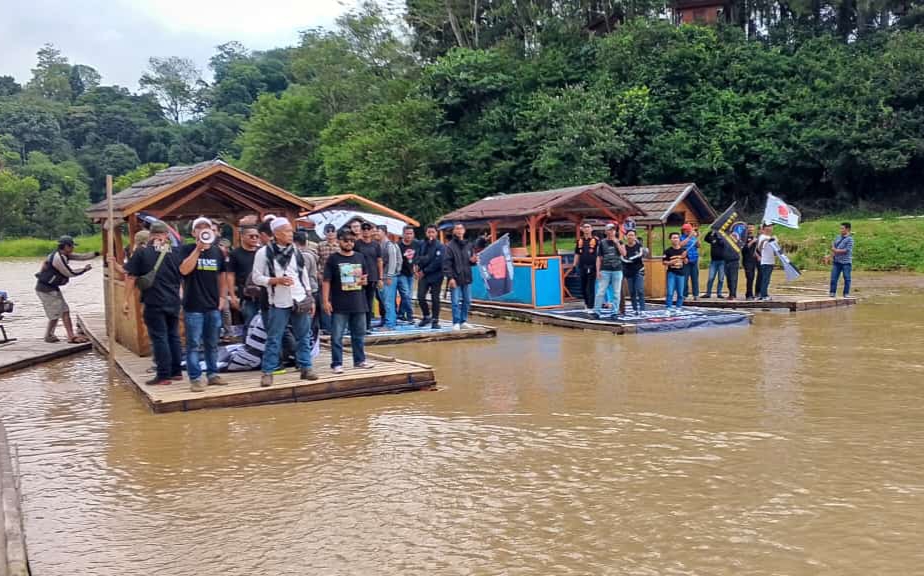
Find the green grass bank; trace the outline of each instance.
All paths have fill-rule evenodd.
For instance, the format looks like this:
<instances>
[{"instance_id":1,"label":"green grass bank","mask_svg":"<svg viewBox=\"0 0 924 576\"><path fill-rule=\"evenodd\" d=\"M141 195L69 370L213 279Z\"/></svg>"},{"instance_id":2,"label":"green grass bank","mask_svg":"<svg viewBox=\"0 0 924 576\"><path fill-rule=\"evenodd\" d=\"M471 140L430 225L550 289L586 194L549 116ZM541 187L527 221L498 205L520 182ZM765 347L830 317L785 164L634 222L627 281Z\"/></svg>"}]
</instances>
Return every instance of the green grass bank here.
<instances>
[{"instance_id":1,"label":"green grass bank","mask_svg":"<svg viewBox=\"0 0 924 576\"><path fill-rule=\"evenodd\" d=\"M16 238L0 241L0 258L35 258L45 256L55 249L58 241L35 238ZM80 252L93 252L102 250L102 234L86 236L80 236L75 238L77 245L75 251Z\"/></svg>"}]
</instances>

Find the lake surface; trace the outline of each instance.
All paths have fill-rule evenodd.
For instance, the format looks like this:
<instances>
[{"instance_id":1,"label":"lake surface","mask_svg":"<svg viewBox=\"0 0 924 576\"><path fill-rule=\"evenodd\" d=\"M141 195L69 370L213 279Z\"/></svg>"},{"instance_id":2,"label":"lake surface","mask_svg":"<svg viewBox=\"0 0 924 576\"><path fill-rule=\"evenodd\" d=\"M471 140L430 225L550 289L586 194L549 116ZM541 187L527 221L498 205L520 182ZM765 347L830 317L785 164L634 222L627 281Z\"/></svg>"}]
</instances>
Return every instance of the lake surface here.
<instances>
[{"instance_id":1,"label":"lake surface","mask_svg":"<svg viewBox=\"0 0 924 576\"><path fill-rule=\"evenodd\" d=\"M924 559L924 277L855 274L859 306L801 313L760 313L752 326L631 337L498 321L498 339L395 346L375 350L435 365L439 391L307 403L153 415L120 380L108 381L105 360L92 353L0 378L0 415L18 452L29 548L34 576L109 575L403 574L564 575L921 574ZM39 332L45 321L31 287L37 262L0 261L0 289L12 290L19 303L8 327L14 335ZM64 288L73 310L101 310L101 280L97 272ZM820 275L805 284L820 287Z\"/></svg>"}]
</instances>

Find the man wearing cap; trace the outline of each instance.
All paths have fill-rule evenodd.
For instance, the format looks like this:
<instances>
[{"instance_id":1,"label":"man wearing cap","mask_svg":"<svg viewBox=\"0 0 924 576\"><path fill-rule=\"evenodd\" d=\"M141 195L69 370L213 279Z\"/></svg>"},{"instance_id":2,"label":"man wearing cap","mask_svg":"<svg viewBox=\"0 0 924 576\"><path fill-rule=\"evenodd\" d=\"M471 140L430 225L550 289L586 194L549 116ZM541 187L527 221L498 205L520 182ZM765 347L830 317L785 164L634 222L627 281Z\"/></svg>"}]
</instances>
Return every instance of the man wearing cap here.
<instances>
[{"instance_id":1,"label":"man wearing cap","mask_svg":"<svg viewBox=\"0 0 924 576\"><path fill-rule=\"evenodd\" d=\"M232 308L240 312L244 328L244 340L246 340L246 333L252 319L260 310L260 289L252 285L248 290L248 282L253 268L255 255L260 246L259 234L255 225L248 225L240 228L241 245L231 251L228 257L226 284L231 287L230 299Z\"/></svg>"},{"instance_id":2,"label":"man wearing cap","mask_svg":"<svg viewBox=\"0 0 924 576\"><path fill-rule=\"evenodd\" d=\"M202 372L199 362L199 348L204 346L207 385L225 385L218 373L218 341L222 322L221 313L228 290L225 278L225 259L212 230L212 223L208 218L200 217L193 221L193 235L196 239L196 244L186 244L181 247L179 271L183 276L183 303L186 337L186 360L191 392L203 392L206 388L201 379Z\"/></svg>"},{"instance_id":3,"label":"man wearing cap","mask_svg":"<svg viewBox=\"0 0 924 576\"><path fill-rule=\"evenodd\" d=\"M583 222L580 228L580 235L576 241L574 266L578 271L582 293L584 300L585 310L590 310L594 308L597 250L599 240L593 233L593 226L588 222Z\"/></svg>"},{"instance_id":4,"label":"man wearing cap","mask_svg":"<svg viewBox=\"0 0 924 576\"><path fill-rule=\"evenodd\" d=\"M367 283L363 288L367 303L367 316L366 329L368 333L372 329L373 307L376 292L384 286L383 278L384 266L384 261L381 244L372 237L373 225L367 222L362 222L358 224L362 238L356 240L354 250L365 258L367 262L368 278ZM354 220L350 227L354 232L358 221Z\"/></svg>"},{"instance_id":5,"label":"man wearing cap","mask_svg":"<svg viewBox=\"0 0 924 576\"><path fill-rule=\"evenodd\" d=\"M323 274L326 264L328 258L339 250L339 245L337 241L337 235L336 228L333 224L329 223L324 226L324 232L325 238L318 245L318 264L319 276ZM322 330L326 331L330 331L330 316L322 305L320 312L320 322Z\"/></svg>"},{"instance_id":6,"label":"man wearing cap","mask_svg":"<svg viewBox=\"0 0 924 576\"><path fill-rule=\"evenodd\" d=\"M758 271L758 300L765 301L769 301L769 286L776 259L776 254L773 248L772 243L777 241L777 237L773 235L773 224L769 222L764 222L757 243L757 253L760 259L760 263Z\"/></svg>"},{"instance_id":7,"label":"man wearing cap","mask_svg":"<svg viewBox=\"0 0 924 576\"><path fill-rule=\"evenodd\" d=\"M268 387L273 385L273 373L281 367L280 356L284 333L290 321L296 341L296 360L300 369L300 377L304 380L318 380L312 368L311 349L311 326L314 309L314 301L308 267L302 254L294 244L294 229L287 218L276 218L270 225L274 235L274 241L258 250L255 257L252 275L254 283L267 288L269 301L266 330L267 338L262 363L261 387Z\"/></svg>"},{"instance_id":8,"label":"man wearing cap","mask_svg":"<svg viewBox=\"0 0 924 576\"><path fill-rule=\"evenodd\" d=\"M626 248L616 237L616 224L610 223L605 226L605 237L598 245L596 271L597 269L597 279L594 311L598 317L603 317L603 305L608 286L612 287L613 297L613 307L610 316L618 315L620 307L623 273L622 258L626 256Z\"/></svg>"},{"instance_id":9,"label":"man wearing cap","mask_svg":"<svg viewBox=\"0 0 924 576\"><path fill-rule=\"evenodd\" d=\"M123 306L123 314L130 314L136 279L154 271L154 279L150 286L141 292L141 301L143 305L143 318L151 344L156 370L155 377L144 383L148 385L169 385L173 381L182 381L182 352L179 332L180 292L181 275L179 269L179 256L172 248L168 236L168 229L165 223L158 221L151 223L149 241L146 246L135 251L125 266L125 300Z\"/></svg>"},{"instance_id":10,"label":"man wearing cap","mask_svg":"<svg viewBox=\"0 0 924 576\"><path fill-rule=\"evenodd\" d=\"M69 265L69 260L86 261L99 256L99 252L80 254L73 252L76 244L72 236L60 236L57 249L46 258L39 272L34 275L37 279L35 291L44 308L48 321L44 337L45 341L51 343L60 341L55 335L55 331L58 321L62 319L67 335L68 343L87 343L86 337L75 334L69 312L69 308L59 287L67 284L71 278L84 274L92 268L89 264L78 270L73 270Z\"/></svg>"},{"instance_id":11,"label":"man wearing cap","mask_svg":"<svg viewBox=\"0 0 924 576\"><path fill-rule=\"evenodd\" d=\"M698 237L698 233L690 223L684 223L681 228L681 246L687 251L687 260L685 273L688 279L684 286L684 296L685 298L691 295L694 301L698 299L699 293L699 277L698 250L700 246L700 241Z\"/></svg>"}]
</instances>

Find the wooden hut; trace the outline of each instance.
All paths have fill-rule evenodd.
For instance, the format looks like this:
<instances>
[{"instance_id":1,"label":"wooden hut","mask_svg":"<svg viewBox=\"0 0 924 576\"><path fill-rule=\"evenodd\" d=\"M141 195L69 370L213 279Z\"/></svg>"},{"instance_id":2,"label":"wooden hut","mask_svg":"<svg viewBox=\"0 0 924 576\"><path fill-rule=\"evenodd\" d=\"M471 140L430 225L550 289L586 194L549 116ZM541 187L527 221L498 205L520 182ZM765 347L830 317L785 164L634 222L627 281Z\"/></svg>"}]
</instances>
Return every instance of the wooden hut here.
<instances>
[{"instance_id":1,"label":"wooden hut","mask_svg":"<svg viewBox=\"0 0 924 576\"><path fill-rule=\"evenodd\" d=\"M110 229L114 230L117 262L124 260L123 229L127 224L128 240L143 227L142 215L152 216L169 224L193 219L201 215L220 221L231 227L235 242L239 239L238 220L248 214L285 216L293 220L303 211L312 208L311 203L268 182L231 166L219 159L188 166L170 167L115 194L113 199L115 227L108 226L108 210L106 201L96 203L87 209L86 214L96 222L103 224L104 249L108 247L108 234ZM116 341L136 354L143 356L150 354L150 345L143 323L139 296L136 292L131 300L130 313L126 316L119 311L115 311ZM124 279L117 273L115 284L115 302L120 303L124 300ZM107 300L109 287L108 276L111 272L108 268L104 271Z\"/></svg>"},{"instance_id":2,"label":"wooden hut","mask_svg":"<svg viewBox=\"0 0 924 576\"><path fill-rule=\"evenodd\" d=\"M562 259L553 248L549 254L545 246L545 234L548 230L554 245L555 229L547 227L549 223L570 222L576 230L585 219L592 219L622 222L628 217L645 217L647 212L603 182L589 185L544 191L494 196L483 199L445 215L440 220L441 227L448 227L460 221L470 228L488 229L492 242L503 232L510 232L521 237L523 246L514 249L514 292L500 299L505 305L538 308L550 308L563 305L565 296L564 277L568 271L562 266ZM473 300L488 300L481 280L478 268L474 266Z\"/></svg>"},{"instance_id":3,"label":"wooden hut","mask_svg":"<svg viewBox=\"0 0 924 576\"><path fill-rule=\"evenodd\" d=\"M678 227L685 223L690 223L696 227L713 222L717 216L717 212L694 183L680 183L676 184L624 187L615 188L617 192L644 210L646 216L635 219L637 224L647 229L647 238L646 245L652 253L646 264L645 293L648 298L663 298L666 294L666 278L659 254L663 252L665 245L665 228L669 225ZM656 227L661 227L662 244L659 251L653 244L653 232Z\"/></svg>"}]
</instances>

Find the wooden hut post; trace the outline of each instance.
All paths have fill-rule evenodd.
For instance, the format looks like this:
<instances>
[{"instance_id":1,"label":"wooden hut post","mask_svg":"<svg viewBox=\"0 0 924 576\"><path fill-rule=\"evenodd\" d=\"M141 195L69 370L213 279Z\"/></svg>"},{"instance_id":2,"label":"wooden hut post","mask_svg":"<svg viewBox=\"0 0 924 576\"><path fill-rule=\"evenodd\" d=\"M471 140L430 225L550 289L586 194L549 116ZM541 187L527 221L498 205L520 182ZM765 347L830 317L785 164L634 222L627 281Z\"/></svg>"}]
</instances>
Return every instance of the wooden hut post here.
<instances>
[{"instance_id":1,"label":"wooden hut post","mask_svg":"<svg viewBox=\"0 0 924 576\"><path fill-rule=\"evenodd\" d=\"M537 256L537 232L538 216L531 216L528 221L529 233L529 238L530 256L535 259Z\"/></svg>"},{"instance_id":2,"label":"wooden hut post","mask_svg":"<svg viewBox=\"0 0 924 576\"><path fill-rule=\"evenodd\" d=\"M497 238L497 222L492 220L489 224L490 228L490 233L491 243L496 242Z\"/></svg>"},{"instance_id":3,"label":"wooden hut post","mask_svg":"<svg viewBox=\"0 0 924 576\"><path fill-rule=\"evenodd\" d=\"M108 361L110 382L114 375L115 362L116 338L115 273L115 266L109 265L108 270L108 282L109 286L107 302L107 318L109 341L109 348ZM111 175L106 175L106 189L108 214L107 257L105 262L109 263L109 258L115 263L115 228L113 198L113 179Z\"/></svg>"},{"instance_id":4,"label":"wooden hut post","mask_svg":"<svg viewBox=\"0 0 924 576\"><path fill-rule=\"evenodd\" d=\"M537 250L538 255L544 255L544 235L545 227L537 222L539 238L538 245L538 252Z\"/></svg>"}]
</instances>

